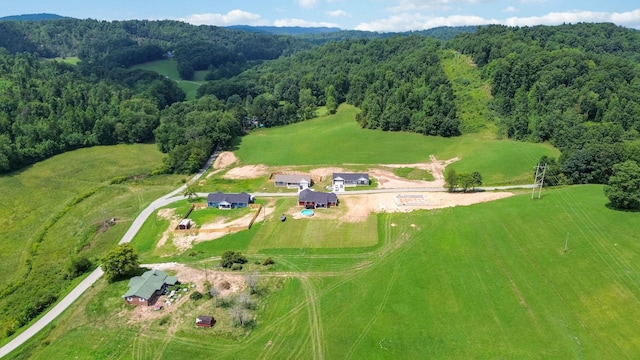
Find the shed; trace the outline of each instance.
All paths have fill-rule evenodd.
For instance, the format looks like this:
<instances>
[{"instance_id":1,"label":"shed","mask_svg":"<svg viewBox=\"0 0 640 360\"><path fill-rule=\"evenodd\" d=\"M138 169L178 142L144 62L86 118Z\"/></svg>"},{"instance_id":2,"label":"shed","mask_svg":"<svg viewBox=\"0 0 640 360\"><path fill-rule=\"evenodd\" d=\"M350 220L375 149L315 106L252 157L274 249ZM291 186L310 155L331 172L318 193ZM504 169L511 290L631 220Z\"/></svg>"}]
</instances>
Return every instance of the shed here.
<instances>
[{"instance_id":1,"label":"shed","mask_svg":"<svg viewBox=\"0 0 640 360\"><path fill-rule=\"evenodd\" d=\"M201 315L197 317L195 322L197 327L212 327L215 323L216 321L213 316L211 316Z\"/></svg>"},{"instance_id":2,"label":"shed","mask_svg":"<svg viewBox=\"0 0 640 360\"><path fill-rule=\"evenodd\" d=\"M178 227L178 229L181 230L186 230L191 228L191 223L190 219L183 219L179 222Z\"/></svg>"}]
</instances>

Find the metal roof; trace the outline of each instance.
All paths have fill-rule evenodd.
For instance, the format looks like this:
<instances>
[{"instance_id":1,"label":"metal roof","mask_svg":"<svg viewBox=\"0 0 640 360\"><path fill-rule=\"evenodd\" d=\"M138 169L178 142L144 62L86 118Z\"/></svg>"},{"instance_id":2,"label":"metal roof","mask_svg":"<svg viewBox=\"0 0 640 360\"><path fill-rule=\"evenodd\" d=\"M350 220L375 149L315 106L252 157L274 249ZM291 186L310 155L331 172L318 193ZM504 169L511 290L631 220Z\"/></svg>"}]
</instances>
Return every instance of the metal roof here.
<instances>
[{"instance_id":1,"label":"metal roof","mask_svg":"<svg viewBox=\"0 0 640 360\"><path fill-rule=\"evenodd\" d=\"M139 276L137 276L130 279L128 285L129 289L123 297L129 297L136 296L141 298L148 299L153 295L155 291L160 290L164 284L173 285L177 282L177 277L173 276L169 276L166 272L159 270L150 270Z\"/></svg>"}]
</instances>

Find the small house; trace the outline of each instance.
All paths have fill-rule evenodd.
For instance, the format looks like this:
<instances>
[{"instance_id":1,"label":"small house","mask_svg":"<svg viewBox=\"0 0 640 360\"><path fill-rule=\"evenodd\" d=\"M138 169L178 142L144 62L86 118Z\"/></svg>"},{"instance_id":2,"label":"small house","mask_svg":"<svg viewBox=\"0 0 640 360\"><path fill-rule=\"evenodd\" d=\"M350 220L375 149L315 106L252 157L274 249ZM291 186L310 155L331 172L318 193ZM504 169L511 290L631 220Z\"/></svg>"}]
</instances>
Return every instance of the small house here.
<instances>
[{"instance_id":1,"label":"small house","mask_svg":"<svg viewBox=\"0 0 640 360\"><path fill-rule=\"evenodd\" d=\"M310 189L306 189L298 193L298 205L307 208L327 208L338 205L338 199L336 194L334 193L317 192Z\"/></svg>"},{"instance_id":2,"label":"small house","mask_svg":"<svg viewBox=\"0 0 640 360\"><path fill-rule=\"evenodd\" d=\"M303 190L308 188L312 185L312 181L310 175L294 175L276 174L274 180L274 185L277 187L286 187L290 189L294 189Z\"/></svg>"},{"instance_id":3,"label":"small house","mask_svg":"<svg viewBox=\"0 0 640 360\"><path fill-rule=\"evenodd\" d=\"M195 323L197 327L212 327L215 323L216 321L213 316L209 316L201 315L196 318Z\"/></svg>"},{"instance_id":4,"label":"small house","mask_svg":"<svg viewBox=\"0 0 640 360\"><path fill-rule=\"evenodd\" d=\"M208 194L207 199L207 207L216 207L220 209L246 208L249 204L254 202L255 199L249 194L244 192L238 193L227 193L217 192Z\"/></svg>"},{"instance_id":5,"label":"small house","mask_svg":"<svg viewBox=\"0 0 640 360\"><path fill-rule=\"evenodd\" d=\"M173 276L169 276L166 272L159 270L150 270L139 276L137 276L130 279L128 284L129 290L123 297L126 303L132 305L144 305L149 306L155 304L159 296L163 294L168 286L178 283L177 277Z\"/></svg>"},{"instance_id":6,"label":"small house","mask_svg":"<svg viewBox=\"0 0 640 360\"><path fill-rule=\"evenodd\" d=\"M191 228L191 220L189 219L183 219L179 222L178 227L178 229L181 230L187 230Z\"/></svg>"}]
</instances>

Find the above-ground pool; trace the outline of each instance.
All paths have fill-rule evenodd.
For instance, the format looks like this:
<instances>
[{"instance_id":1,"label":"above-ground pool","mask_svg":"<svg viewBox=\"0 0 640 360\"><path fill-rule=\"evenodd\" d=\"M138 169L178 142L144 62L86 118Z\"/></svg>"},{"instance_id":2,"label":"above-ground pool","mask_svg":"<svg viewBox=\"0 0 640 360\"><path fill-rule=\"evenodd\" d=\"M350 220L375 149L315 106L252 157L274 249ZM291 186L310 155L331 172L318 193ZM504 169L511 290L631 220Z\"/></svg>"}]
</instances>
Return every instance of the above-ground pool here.
<instances>
[{"instance_id":1,"label":"above-ground pool","mask_svg":"<svg viewBox=\"0 0 640 360\"><path fill-rule=\"evenodd\" d=\"M305 209L301 211L301 214L304 216L310 217L314 215L314 211L311 209Z\"/></svg>"}]
</instances>

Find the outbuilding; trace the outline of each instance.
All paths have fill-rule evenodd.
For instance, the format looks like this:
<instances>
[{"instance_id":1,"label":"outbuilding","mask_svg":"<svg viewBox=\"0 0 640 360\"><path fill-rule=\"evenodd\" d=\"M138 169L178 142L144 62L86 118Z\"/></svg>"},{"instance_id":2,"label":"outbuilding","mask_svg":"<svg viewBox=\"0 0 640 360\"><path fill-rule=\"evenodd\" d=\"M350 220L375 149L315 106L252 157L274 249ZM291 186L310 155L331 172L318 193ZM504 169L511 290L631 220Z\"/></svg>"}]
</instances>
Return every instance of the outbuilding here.
<instances>
[{"instance_id":1,"label":"outbuilding","mask_svg":"<svg viewBox=\"0 0 640 360\"><path fill-rule=\"evenodd\" d=\"M196 319L195 323L197 327L212 327L215 323L216 321L213 316L199 315Z\"/></svg>"}]
</instances>

